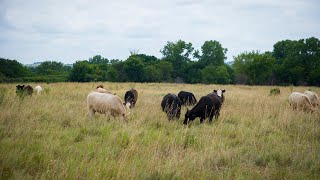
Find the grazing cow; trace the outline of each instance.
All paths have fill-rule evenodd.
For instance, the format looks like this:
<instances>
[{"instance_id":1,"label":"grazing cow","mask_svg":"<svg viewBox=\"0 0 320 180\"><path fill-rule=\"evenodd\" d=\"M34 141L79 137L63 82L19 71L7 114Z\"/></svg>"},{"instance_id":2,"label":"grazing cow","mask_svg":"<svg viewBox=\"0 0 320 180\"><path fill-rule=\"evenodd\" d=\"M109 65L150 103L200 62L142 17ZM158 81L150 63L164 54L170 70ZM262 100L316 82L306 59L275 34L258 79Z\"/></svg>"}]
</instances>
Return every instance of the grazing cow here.
<instances>
[{"instance_id":1,"label":"grazing cow","mask_svg":"<svg viewBox=\"0 0 320 180\"><path fill-rule=\"evenodd\" d=\"M104 86L100 84L100 85L97 86L96 89L100 88L104 88Z\"/></svg>"},{"instance_id":2,"label":"grazing cow","mask_svg":"<svg viewBox=\"0 0 320 180\"><path fill-rule=\"evenodd\" d=\"M218 118L220 114L220 110L222 103L219 97L219 96L214 93L212 93L202 97L196 105L196 106L191 109L190 112L187 108L187 111L185 115L185 119L183 123L186 125L188 124L188 121L193 121L195 118L200 117L200 123L204 123L202 122L207 118L209 118L209 122L212 122L214 115L216 120Z\"/></svg>"},{"instance_id":3,"label":"grazing cow","mask_svg":"<svg viewBox=\"0 0 320 180\"><path fill-rule=\"evenodd\" d=\"M308 96L307 96L302 93L298 92L294 92L289 96L289 100L290 106L294 109L300 109L306 111L314 111L314 109Z\"/></svg>"},{"instance_id":4,"label":"grazing cow","mask_svg":"<svg viewBox=\"0 0 320 180\"><path fill-rule=\"evenodd\" d=\"M41 86L39 85L38 85L33 89L36 91L38 95L41 94L41 93L43 90Z\"/></svg>"},{"instance_id":5,"label":"grazing cow","mask_svg":"<svg viewBox=\"0 0 320 180\"><path fill-rule=\"evenodd\" d=\"M130 112L126 113L126 108L129 109L129 108L124 106L121 100L118 96L111 94L105 93L101 93L92 91L88 94L87 99L87 105L89 112L89 116L92 117L94 116L95 112L97 112L101 114L105 114L109 119L111 115L112 116L115 117L120 116L120 118L127 122L128 114L129 116Z\"/></svg>"},{"instance_id":6,"label":"grazing cow","mask_svg":"<svg viewBox=\"0 0 320 180\"><path fill-rule=\"evenodd\" d=\"M195 105L197 102L197 101L193 93L184 91L182 91L178 93L178 96L179 98L182 102L182 104L187 106L191 105Z\"/></svg>"},{"instance_id":7,"label":"grazing cow","mask_svg":"<svg viewBox=\"0 0 320 180\"><path fill-rule=\"evenodd\" d=\"M137 101L138 97L138 92L134 89L130 89L130 90L126 92L124 97L125 103L126 104L130 103L130 106L128 107L132 108L134 107Z\"/></svg>"},{"instance_id":8,"label":"grazing cow","mask_svg":"<svg viewBox=\"0 0 320 180\"><path fill-rule=\"evenodd\" d=\"M29 95L31 97L33 93L33 88L29 85L24 86L26 85L17 85L16 88L16 92L18 96L22 97L26 95Z\"/></svg>"},{"instance_id":9,"label":"grazing cow","mask_svg":"<svg viewBox=\"0 0 320 180\"><path fill-rule=\"evenodd\" d=\"M320 101L318 95L315 93L311 91L305 91L304 94L305 95L309 98L311 103L315 108L319 106L320 102L318 101Z\"/></svg>"},{"instance_id":10,"label":"grazing cow","mask_svg":"<svg viewBox=\"0 0 320 180\"><path fill-rule=\"evenodd\" d=\"M225 90L217 89L219 90L215 90L212 92L216 93L221 101L221 103L223 103L225 99L224 94Z\"/></svg>"},{"instance_id":11,"label":"grazing cow","mask_svg":"<svg viewBox=\"0 0 320 180\"><path fill-rule=\"evenodd\" d=\"M181 107L182 103L180 99L175 94L169 93L163 98L163 99L161 103L162 110L166 113L167 113L167 118L170 120L174 118L174 117L178 119L180 118L181 111Z\"/></svg>"}]
</instances>

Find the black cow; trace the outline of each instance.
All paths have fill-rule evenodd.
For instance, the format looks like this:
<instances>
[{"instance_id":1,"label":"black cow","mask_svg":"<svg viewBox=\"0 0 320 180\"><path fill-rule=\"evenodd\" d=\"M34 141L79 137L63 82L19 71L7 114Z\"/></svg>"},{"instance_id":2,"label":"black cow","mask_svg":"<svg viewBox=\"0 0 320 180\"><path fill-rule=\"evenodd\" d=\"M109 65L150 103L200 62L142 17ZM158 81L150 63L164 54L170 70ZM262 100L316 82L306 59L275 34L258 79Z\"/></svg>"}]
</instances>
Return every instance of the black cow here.
<instances>
[{"instance_id":1,"label":"black cow","mask_svg":"<svg viewBox=\"0 0 320 180\"><path fill-rule=\"evenodd\" d=\"M196 106L191 109L190 112L187 108L187 111L185 115L185 119L183 123L186 125L187 125L188 121L193 121L195 118L200 117L200 123L204 123L202 122L207 118L209 118L209 122L212 122L214 115L216 120L218 118L220 114L220 110L222 103L220 99L215 93L212 93L202 97L196 105Z\"/></svg>"},{"instance_id":2,"label":"black cow","mask_svg":"<svg viewBox=\"0 0 320 180\"><path fill-rule=\"evenodd\" d=\"M22 97L26 95L32 96L33 92L33 88L29 85L17 85L16 88L16 94L20 97Z\"/></svg>"},{"instance_id":3,"label":"black cow","mask_svg":"<svg viewBox=\"0 0 320 180\"><path fill-rule=\"evenodd\" d=\"M130 106L128 107L132 108L134 107L137 101L138 97L138 93L135 89L131 89L125 93L125 97L124 98L125 102L124 105L128 103L130 103Z\"/></svg>"},{"instance_id":4,"label":"black cow","mask_svg":"<svg viewBox=\"0 0 320 180\"><path fill-rule=\"evenodd\" d=\"M173 119L175 117L179 119L180 117L181 111L181 107L182 103L180 99L175 94L169 93L163 98L163 99L161 103L162 110L167 113L167 116L169 120Z\"/></svg>"},{"instance_id":5,"label":"black cow","mask_svg":"<svg viewBox=\"0 0 320 180\"><path fill-rule=\"evenodd\" d=\"M197 102L197 101L193 93L184 91L180 91L182 92L179 92L178 96L179 98L182 102L182 104L187 106L191 105L195 105Z\"/></svg>"}]
</instances>

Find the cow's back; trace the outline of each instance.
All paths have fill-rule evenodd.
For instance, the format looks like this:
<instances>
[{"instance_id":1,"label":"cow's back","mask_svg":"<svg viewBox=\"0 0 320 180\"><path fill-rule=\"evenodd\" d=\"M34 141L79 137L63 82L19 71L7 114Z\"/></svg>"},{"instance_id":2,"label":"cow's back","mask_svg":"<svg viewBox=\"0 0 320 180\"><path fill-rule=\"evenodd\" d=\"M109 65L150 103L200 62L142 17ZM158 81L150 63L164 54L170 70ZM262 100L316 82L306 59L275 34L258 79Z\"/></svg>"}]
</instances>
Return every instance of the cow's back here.
<instances>
[{"instance_id":1,"label":"cow's back","mask_svg":"<svg viewBox=\"0 0 320 180\"><path fill-rule=\"evenodd\" d=\"M30 96L32 96L33 92L33 88L29 85L25 86L24 85L23 90Z\"/></svg>"}]
</instances>

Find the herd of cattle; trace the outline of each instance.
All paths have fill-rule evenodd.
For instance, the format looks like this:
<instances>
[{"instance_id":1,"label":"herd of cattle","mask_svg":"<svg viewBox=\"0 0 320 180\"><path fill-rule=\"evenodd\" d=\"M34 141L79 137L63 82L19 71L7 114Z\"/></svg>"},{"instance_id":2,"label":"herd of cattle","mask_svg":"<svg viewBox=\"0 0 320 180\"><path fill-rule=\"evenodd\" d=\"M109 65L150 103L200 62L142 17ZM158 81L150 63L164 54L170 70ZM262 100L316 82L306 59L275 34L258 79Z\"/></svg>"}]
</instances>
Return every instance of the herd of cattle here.
<instances>
[{"instance_id":1,"label":"herd of cattle","mask_svg":"<svg viewBox=\"0 0 320 180\"><path fill-rule=\"evenodd\" d=\"M182 106L194 106L191 110L187 109L185 116L184 122L185 126L189 122L199 117L201 123L208 118L211 123L214 116L216 120L220 116L220 111L225 99L224 94L225 90L218 89L213 91L213 92L201 97L198 102L193 93L184 91L179 92L178 96L172 93L169 93L164 96L161 103L162 111L166 113L169 120L176 118L179 119L181 114L181 110ZM126 122L130 113L129 110L135 106L138 99L138 93L135 89L131 89L126 92L124 96L124 103L120 97L105 89L103 85L98 85L95 90L90 92L87 97L87 105L89 117L93 117L95 113L105 114L108 117L119 117ZM319 98L317 94L311 91L305 91L304 93L294 92L289 96L289 103L292 108L312 112L317 110L319 106ZM16 92L18 96L27 95L32 96L34 90L41 95L42 89L38 84L34 89L29 85L16 85Z\"/></svg>"}]
</instances>

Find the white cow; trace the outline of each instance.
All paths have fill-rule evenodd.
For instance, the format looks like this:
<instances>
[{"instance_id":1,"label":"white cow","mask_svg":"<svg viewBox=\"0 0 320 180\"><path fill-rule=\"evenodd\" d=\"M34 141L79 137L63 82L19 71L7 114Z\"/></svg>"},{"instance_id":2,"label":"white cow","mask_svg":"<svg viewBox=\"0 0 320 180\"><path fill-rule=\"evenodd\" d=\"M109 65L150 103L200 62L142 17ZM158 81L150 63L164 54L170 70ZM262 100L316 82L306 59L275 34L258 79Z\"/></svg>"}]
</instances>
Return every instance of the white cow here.
<instances>
[{"instance_id":1,"label":"white cow","mask_svg":"<svg viewBox=\"0 0 320 180\"><path fill-rule=\"evenodd\" d=\"M304 94L305 95L309 98L311 103L315 108L319 106L320 102L319 103L319 98L317 94L311 91L305 91Z\"/></svg>"},{"instance_id":2,"label":"white cow","mask_svg":"<svg viewBox=\"0 0 320 180\"><path fill-rule=\"evenodd\" d=\"M120 118L127 122L128 115L131 113L126 111L130 110L127 104L126 109L122 102L120 97L117 96L112 94L96 92L93 91L88 94L87 99L87 105L89 112L89 116L92 118L96 111L97 112L101 114L105 114L109 119L111 115L112 116L115 117L120 116Z\"/></svg>"},{"instance_id":3,"label":"white cow","mask_svg":"<svg viewBox=\"0 0 320 180\"><path fill-rule=\"evenodd\" d=\"M38 93L36 94L41 94L41 93L43 90L41 86L39 85L38 85L33 89Z\"/></svg>"},{"instance_id":4,"label":"white cow","mask_svg":"<svg viewBox=\"0 0 320 180\"><path fill-rule=\"evenodd\" d=\"M292 105L293 109L301 109L307 111L313 111L315 110L312 105L309 98L307 98L309 97L303 94L304 93L297 92L293 92L289 97L289 102L291 107Z\"/></svg>"}]
</instances>

